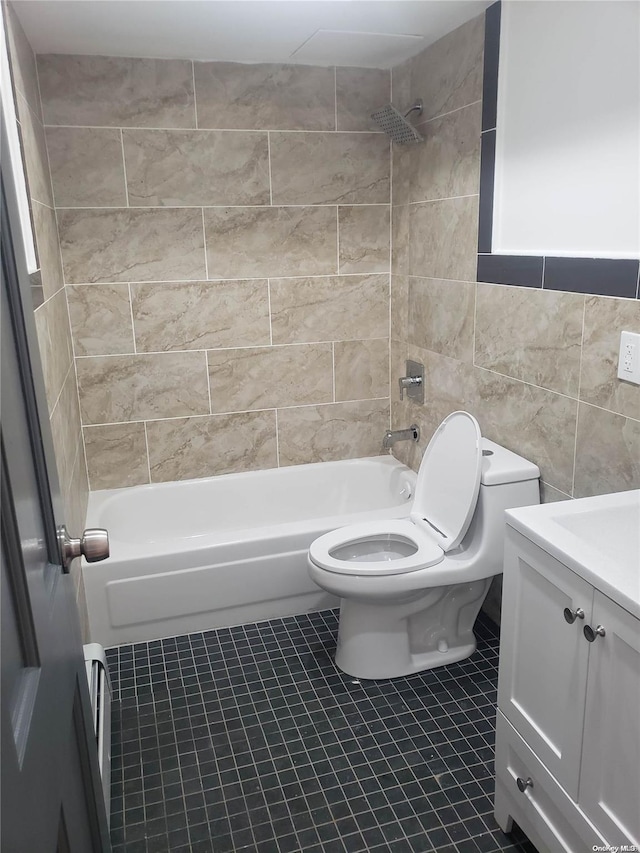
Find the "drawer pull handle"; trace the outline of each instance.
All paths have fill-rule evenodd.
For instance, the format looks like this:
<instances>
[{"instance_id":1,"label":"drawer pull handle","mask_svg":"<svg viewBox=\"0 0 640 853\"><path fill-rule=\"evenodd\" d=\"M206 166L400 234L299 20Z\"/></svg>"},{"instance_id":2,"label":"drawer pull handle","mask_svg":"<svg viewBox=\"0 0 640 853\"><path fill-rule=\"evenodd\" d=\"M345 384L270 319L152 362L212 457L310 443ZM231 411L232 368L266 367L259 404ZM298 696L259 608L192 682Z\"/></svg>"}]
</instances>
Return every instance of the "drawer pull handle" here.
<instances>
[{"instance_id":1,"label":"drawer pull handle","mask_svg":"<svg viewBox=\"0 0 640 853\"><path fill-rule=\"evenodd\" d=\"M606 631L602 625L598 625L595 629L589 625L585 625L583 629L583 633L588 642L594 642L598 635L599 636L603 637L606 635Z\"/></svg>"},{"instance_id":2,"label":"drawer pull handle","mask_svg":"<svg viewBox=\"0 0 640 853\"><path fill-rule=\"evenodd\" d=\"M520 792L524 793L527 788L533 788L533 780L528 776L526 780L519 776L516 781L517 781L517 786Z\"/></svg>"},{"instance_id":3,"label":"drawer pull handle","mask_svg":"<svg viewBox=\"0 0 640 853\"><path fill-rule=\"evenodd\" d=\"M575 622L576 618L583 619L585 618L585 614L583 608L577 607L574 611L567 607L563 612L564 617L567 623L572 624Z\"/></svg>"}]
</instances>

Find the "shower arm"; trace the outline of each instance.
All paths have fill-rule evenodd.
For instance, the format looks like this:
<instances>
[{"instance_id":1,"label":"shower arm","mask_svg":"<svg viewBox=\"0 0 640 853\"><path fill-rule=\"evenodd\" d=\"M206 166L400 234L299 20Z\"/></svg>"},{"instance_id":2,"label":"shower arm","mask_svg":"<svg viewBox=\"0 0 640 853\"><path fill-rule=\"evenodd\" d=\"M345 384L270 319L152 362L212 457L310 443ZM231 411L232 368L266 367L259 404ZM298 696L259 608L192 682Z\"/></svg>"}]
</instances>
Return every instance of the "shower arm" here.
<instances>
[{"instance_id":1,"label":"shower arm","mask_svg":"<svg viewBox=\"0 0 640 853\"><path fill-rule=\"evenodd\" d=\"M406 119L411 113L416 112L421 116L423 109L423 100L419 100L403 115Z\"/></svg>"}]
</instances>

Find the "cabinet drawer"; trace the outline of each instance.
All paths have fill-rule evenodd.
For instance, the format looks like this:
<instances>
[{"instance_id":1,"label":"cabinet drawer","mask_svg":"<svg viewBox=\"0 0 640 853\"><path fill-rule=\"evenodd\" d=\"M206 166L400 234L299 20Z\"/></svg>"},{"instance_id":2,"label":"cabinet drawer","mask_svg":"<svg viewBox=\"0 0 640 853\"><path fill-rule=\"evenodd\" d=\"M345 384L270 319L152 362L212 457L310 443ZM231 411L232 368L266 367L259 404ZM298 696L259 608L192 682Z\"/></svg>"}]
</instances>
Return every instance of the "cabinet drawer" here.
<instances>
[{"instance_id":1,"label":"cabinet drawer","mask_svg":"<svg viewBox=\"0 0 640 853\"><path fill-rule=\"evenodd\" d=\"M542 853L579 853L605 843L603 839L577 806L551 775L500 711L498 711L496 730L496 790L507 797L509 815L514 818ZM530 779L532 784L521 793L516 782L519 778L523 780Z\"/></svg>"}]
</instances>

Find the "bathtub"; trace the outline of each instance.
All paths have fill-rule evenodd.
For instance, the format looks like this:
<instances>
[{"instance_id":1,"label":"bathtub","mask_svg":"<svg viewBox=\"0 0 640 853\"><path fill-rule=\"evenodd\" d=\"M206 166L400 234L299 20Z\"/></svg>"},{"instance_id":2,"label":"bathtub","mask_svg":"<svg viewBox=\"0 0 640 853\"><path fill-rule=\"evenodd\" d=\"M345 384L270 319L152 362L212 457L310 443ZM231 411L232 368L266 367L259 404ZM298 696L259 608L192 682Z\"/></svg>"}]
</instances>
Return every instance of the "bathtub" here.
<instances>
[{"instance_id":1,"label":"bathtub","mask_svg":"<svg viewBox=\"0 0 640 853\"><path fill-rule=\"evenodd\" d=\"M316 587L307 573L306 556L311 540L332 529L363 520L407 516L417 475L389 455L379 457L304 465L185 481L92 492L89 499L87 527L104 527L109 531L111 555L104 563L82 564L92 640L107 647L291 615L337 606L338 600Z\"/></svg>"}]
</instances>

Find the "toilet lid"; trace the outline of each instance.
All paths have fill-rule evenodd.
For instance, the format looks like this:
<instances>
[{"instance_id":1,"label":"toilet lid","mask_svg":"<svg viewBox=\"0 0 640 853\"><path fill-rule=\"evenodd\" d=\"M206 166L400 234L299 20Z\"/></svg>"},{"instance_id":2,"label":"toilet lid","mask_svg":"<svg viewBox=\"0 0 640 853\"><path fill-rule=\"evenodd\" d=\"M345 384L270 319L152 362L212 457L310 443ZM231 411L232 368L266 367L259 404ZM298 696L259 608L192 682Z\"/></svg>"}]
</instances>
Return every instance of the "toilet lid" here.
<instances>
[{"instance_id":1,"label":"toilet lid","mask_svg":"<svg viewBox=\"0 0 640 853\"><path fill-rule=\"evenodd\" d=\"M427 528L445 552L457 547L464 537L474 513L479 493L482 464L482 448L480 427L475 418L467 412L458 411L448 416L436 430L424 454L419 470L410 518L415 524Z\"/></svg>"}]
</instances>

